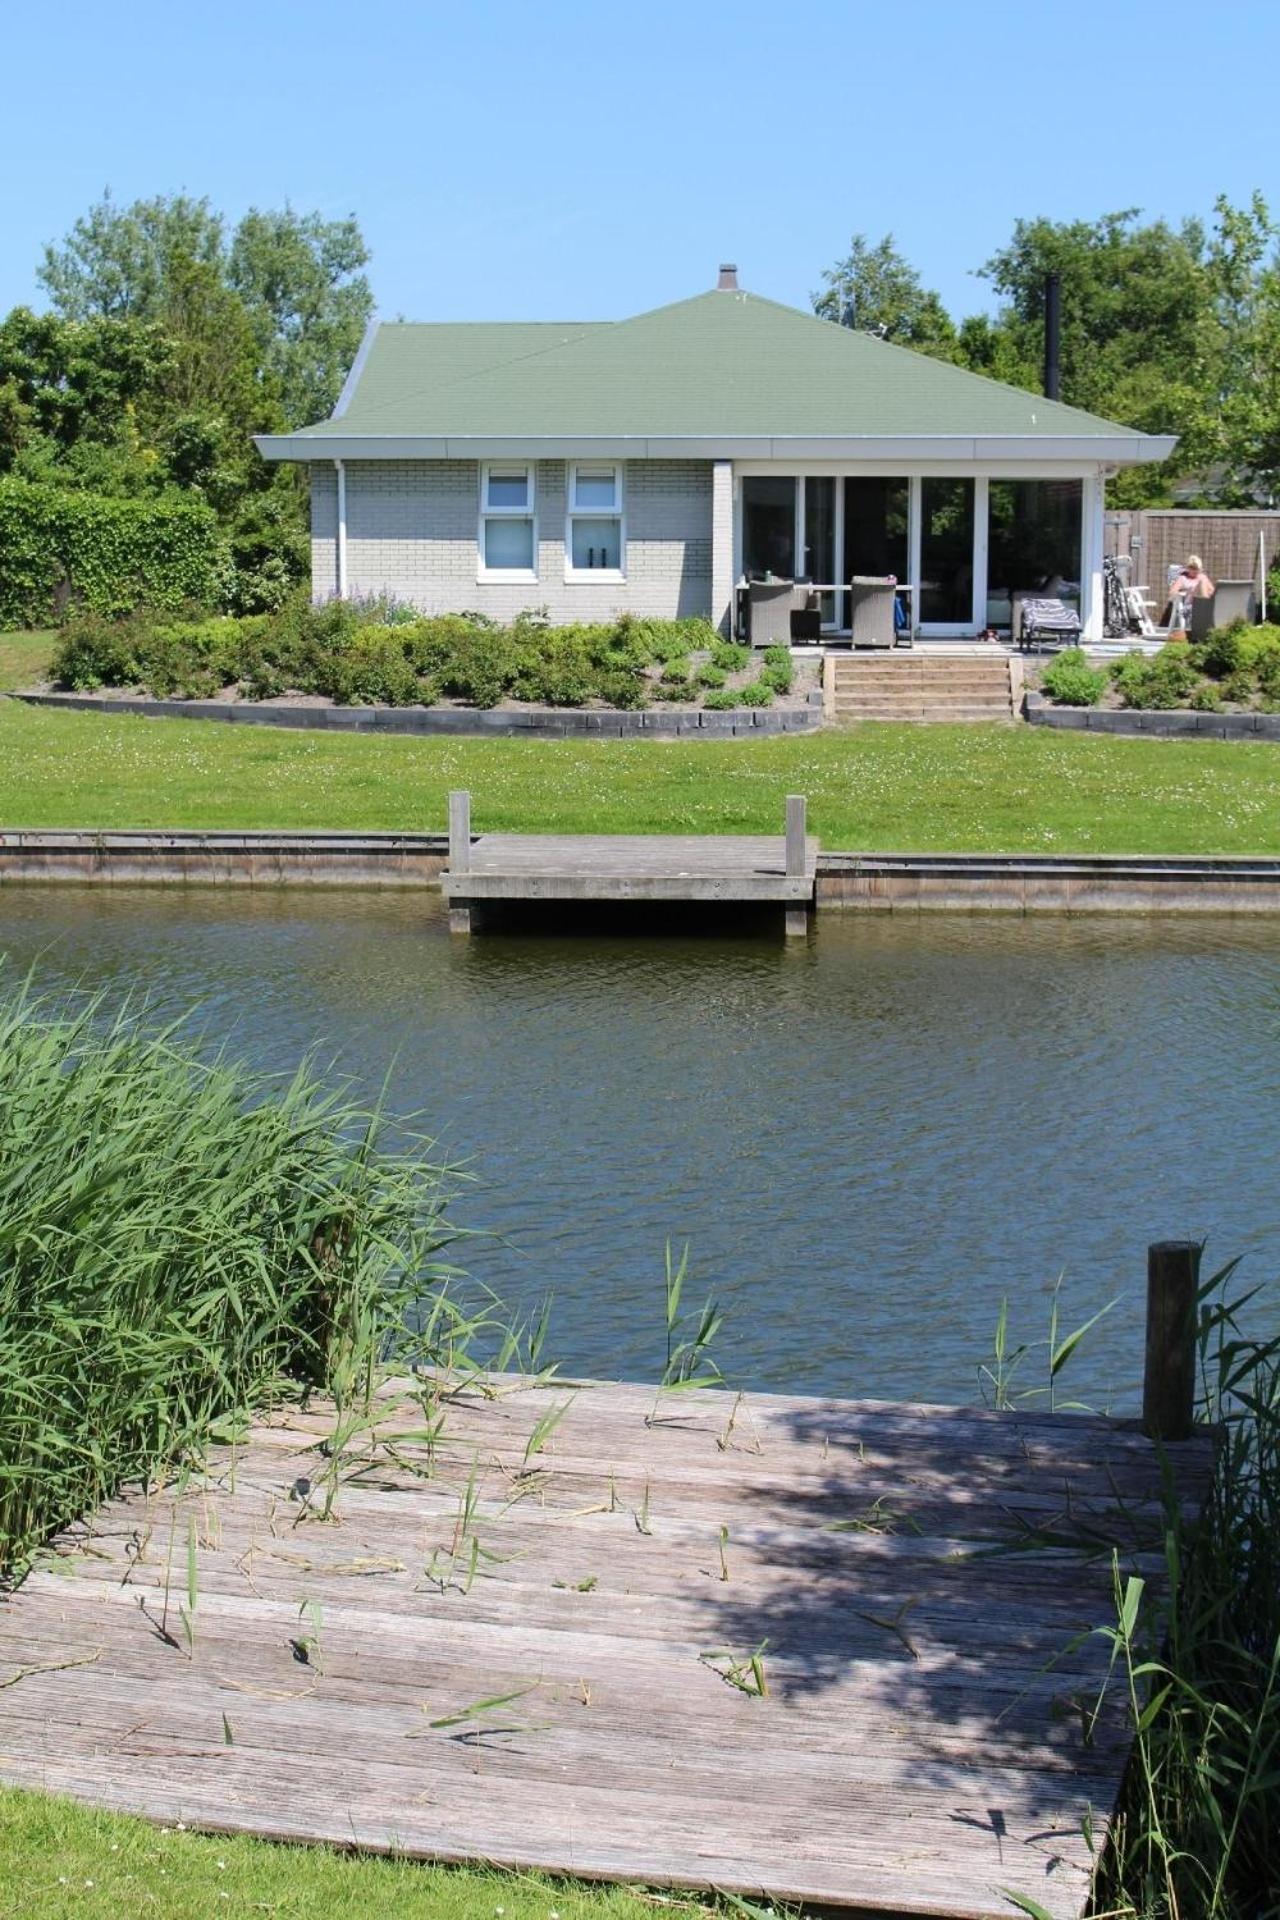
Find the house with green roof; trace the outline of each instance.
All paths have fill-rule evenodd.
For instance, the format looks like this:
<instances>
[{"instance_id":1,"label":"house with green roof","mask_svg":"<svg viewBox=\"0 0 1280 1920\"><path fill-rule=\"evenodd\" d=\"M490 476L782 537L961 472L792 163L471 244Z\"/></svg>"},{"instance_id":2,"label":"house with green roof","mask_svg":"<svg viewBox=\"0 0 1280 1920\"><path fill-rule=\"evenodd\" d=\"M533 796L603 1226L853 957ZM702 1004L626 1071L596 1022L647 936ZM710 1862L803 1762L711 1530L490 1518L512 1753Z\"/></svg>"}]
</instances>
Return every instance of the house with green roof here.
<instances>
[{"instance_id":1,"label":"house with green roof","mask_svg":"<svg viewBox=\"0 0 1280 1920\"><path fill-rule=\"evenodd\" d=\"M894 576L920 635L945 639L1008 626L1014 594L1048 585L1078 603L1086 636L1101 636L1104 485L1121 466L1166 459L1174 444L753 295L724 267L713 291L615 323L373 324L328 421L256 441L265 459L306 463L311 474L313 590L317 598L388 592L429 612L478 610L500 619L540 606L556 621L605 620L624 610L647 616L703 615L728 632L748 579L809 581L824 634L837 638L848 626L851 579Z\"/></svg>"}]
</instances>

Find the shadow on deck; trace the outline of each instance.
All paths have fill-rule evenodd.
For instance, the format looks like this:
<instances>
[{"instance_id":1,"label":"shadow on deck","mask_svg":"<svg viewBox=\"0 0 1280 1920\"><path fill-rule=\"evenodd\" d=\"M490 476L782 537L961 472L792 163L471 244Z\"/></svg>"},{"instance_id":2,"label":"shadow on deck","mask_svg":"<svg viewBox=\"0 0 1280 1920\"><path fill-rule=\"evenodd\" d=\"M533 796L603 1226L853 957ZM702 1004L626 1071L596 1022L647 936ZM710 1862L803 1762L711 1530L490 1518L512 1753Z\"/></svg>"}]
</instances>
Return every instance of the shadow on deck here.
<instances>
[{"instance_id":1,"label":"shadow on deck","mask_svg":"<svg viewBox=\"0 0 1280 1920\"><path fill-rule=\"evenodd\" d=\"M1104 1643L1075 1637L1111 1617L1111 1546L1143 1563L1158 1539L1161 1452L1125 1424L1099 1419L498 1378L465 1388L426 1379L387 1390L376 1421L334 1453L332 1408L282 1412L211 1456L202 1477L119 1499L65 1535L0 1613L0 1699L0 1777L191 1825L921 1915L1010 1914L1009 1891L1033 1898L1056 1920L1083 1912L1092 1862L1081 1821L1103 1836L1129 1746L1118 1702L1084 1733L1106 1675ZM1187 1501L1198 1499L1211 1464L1207 1437L1169 1448Z\"/></svg>"}]
</instances>

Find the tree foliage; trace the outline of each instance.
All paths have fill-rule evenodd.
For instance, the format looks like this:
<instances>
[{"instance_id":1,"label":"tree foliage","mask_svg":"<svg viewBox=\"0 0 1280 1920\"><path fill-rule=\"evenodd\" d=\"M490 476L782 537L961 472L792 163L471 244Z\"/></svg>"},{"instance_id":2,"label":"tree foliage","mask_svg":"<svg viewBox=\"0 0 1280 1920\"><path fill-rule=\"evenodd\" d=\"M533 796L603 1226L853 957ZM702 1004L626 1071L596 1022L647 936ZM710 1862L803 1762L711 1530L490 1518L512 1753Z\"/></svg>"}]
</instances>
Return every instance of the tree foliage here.
<instances>
[{"instance_id":1,"label":"tree foliage","mask_svg":"<svg viewBox=\"0 0 1280 1920\"><path fill-rule=\"evenodd\" d=\"M1125 471L1111 486L1112 499L1121 505L1168 500L1176 483L1190 484L1205 503L1243 504L1280 489L1280 235L1261 194L1243 208L1219 197L1212 223L1145 221L1135 208L1109 213L1094 220L1019 219L1008 242L979 269L999 298L995 313L966 316L957 325L887 236L874 246L856 235L848 256L824 274L825 289L812 300L817 313L933 354L997 379L1038 392L1042 380L1045 277L1056 271L1062 284L1061 393L1062 401L1147 432L1177 434L1180 443L1171 463Z\"/></svg>"},{"instance_id":2,"label":"tree foliage","mask_svg":"<svg viewBox=\"0 0 1280 1920\"><path fill-rule=\"evenodd\" d=\"M205 506L216 514L231 563L223 578L224 598L235 611L277 606L308 562L305 485L296 471L260 461L252 436L323 418L330 412L368 320L373 300L362 270L369 256L355 220L251 209L233 230L206 199L164 195L120 207L107 195L80 218L62 241L46 248L39 275L53 306L45 315L18 308L0 323L0 472L48 488Z\"/></svg>"},{"instance_id":3,"label":"tree foliage","mask_svg":"<svg viewBox=\"0 0 1280 1920\"><path fill-rule=\"evenodd\" d=\"M823 274L824 289L811 297L815 313L849 327L947 359L954 357L955 328L937 293L924 287L919 275L901 253L889 233L873 244L863 234L853 235L847 256Z\"/></svg>"}]
</instances>

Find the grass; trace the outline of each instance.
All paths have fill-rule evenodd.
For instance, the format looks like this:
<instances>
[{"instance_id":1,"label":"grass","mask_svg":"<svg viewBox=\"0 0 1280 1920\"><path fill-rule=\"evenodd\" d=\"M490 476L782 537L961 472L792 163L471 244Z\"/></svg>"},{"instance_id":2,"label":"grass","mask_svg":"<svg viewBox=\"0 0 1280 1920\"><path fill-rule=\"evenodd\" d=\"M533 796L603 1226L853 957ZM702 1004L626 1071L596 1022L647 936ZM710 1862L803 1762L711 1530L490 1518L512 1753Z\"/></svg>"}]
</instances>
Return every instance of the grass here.
<instances>
[{"instance_id":1,"label":"grass","mask_svg":"<svg viewBox=\"0 0 1280 1920\"><path fill-rule=\"evenodd\" d=\"M710 1910L692 1900L663 1900L619 1888L596 1888L480 1869L435 1867L409 1861L285 1845L238 1836L213 1837L159 1828L138 1819L105 1813L63 1798L0 1787L0 1832L4 1834L0 1889L0 1919L83 1920L179 1920L273 1916L278 1920L354 1920L393 1913L397 1920L583 1920L649 1920L663 1911L692 1914Z\"/></svg>"},{"instance_id":2,"label":"grass","mask_svg":"<svg viewBox=\"0 0 1280 1920\"><path fill-rule=\"evenodd\" d=\"M812 830L834 849L1144 853L1280 853L1280 750L1265 744L1088 737L1029 728L865 726L855 730L751 741L349 738L33 709L0 700L0 825L21 826L398 829L443 830L450 787L470 787L480 830L643 832L780 832L787 792L808 794Z\"/></svg>"},{"instance_id":3,"label":"grass","mask_svg":"<svg viewBox=\"0 0 1280 1920\"><path fill-rule=\"evenodd\" d=\"M126 1012L105 1023L95 1003L69 1015L20 991L0 1009L0 1574L19 1570L43 1538L129 1480L184 1460L223 1422L253 1406L315 1386L335 1395L340 1418L370 1396L377 1364L418 1300L438 1294L443 1270L430 1257L442 1243L441 1178L413 1144L395 1156L381 1151L379 1118L322 1089L305 1066L285 1087L226 1063L205 1061L170 1032L150 1033Z\"/></svg>"},{"instance_id":4,"label":"grass","mask_svg":"<svg viewBox=\"0 0 1280 1920\"><path fill-rule=\"evenodd\" d=\"M0 633L0 692L19 687L28 687L41 681L46 675L58 635L54 630L12 631Z\"/></svg>"}]
</instances>

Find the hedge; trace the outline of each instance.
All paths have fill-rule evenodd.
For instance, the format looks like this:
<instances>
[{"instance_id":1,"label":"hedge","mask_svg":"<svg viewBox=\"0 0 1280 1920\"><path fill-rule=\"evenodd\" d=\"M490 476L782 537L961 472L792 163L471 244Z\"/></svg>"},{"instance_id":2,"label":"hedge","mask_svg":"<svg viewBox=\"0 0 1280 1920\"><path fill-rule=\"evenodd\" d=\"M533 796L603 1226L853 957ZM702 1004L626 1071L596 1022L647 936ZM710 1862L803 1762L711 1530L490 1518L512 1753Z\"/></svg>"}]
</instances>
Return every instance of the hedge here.
<instances>
[{"instance_id":1,"label":"hedge","mask_svg":"<svg viewBox=\"0 0 1280 1920\"><path fill-rule=\"evenodd\" d=\"M215 513L201 503L111 497L8 477L0 480L0 628L55 625L74 603L108 616L124 615L143 605L173 610L193 602L210 607L223 601L229 566Z\"/></svg>"}]
</instances>

